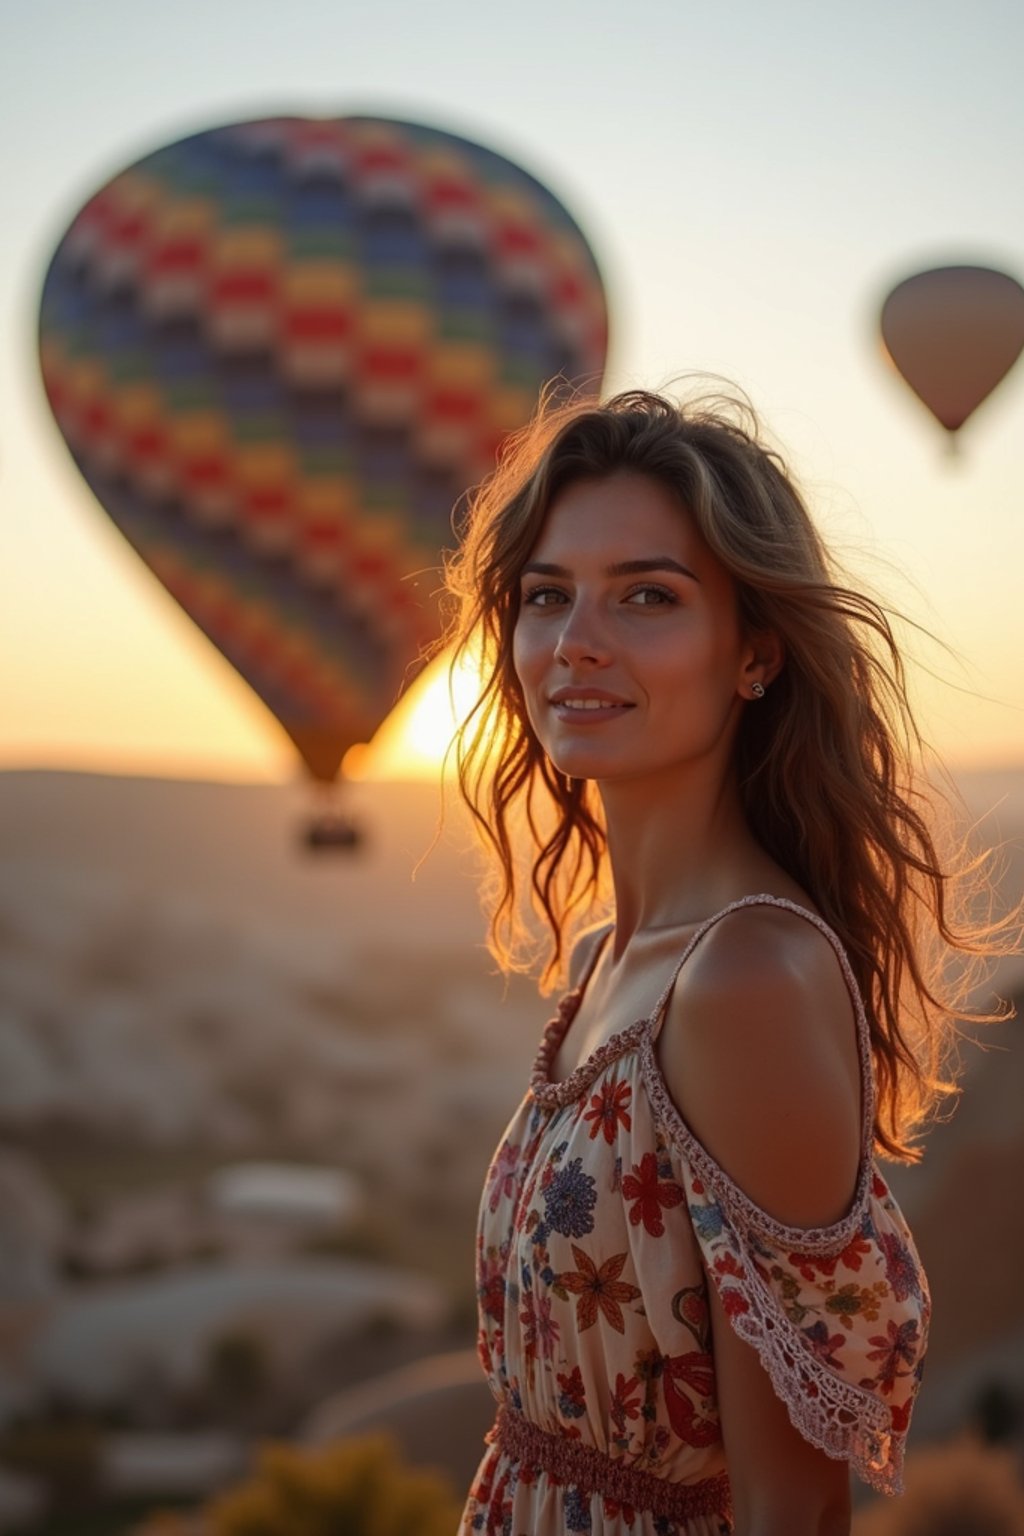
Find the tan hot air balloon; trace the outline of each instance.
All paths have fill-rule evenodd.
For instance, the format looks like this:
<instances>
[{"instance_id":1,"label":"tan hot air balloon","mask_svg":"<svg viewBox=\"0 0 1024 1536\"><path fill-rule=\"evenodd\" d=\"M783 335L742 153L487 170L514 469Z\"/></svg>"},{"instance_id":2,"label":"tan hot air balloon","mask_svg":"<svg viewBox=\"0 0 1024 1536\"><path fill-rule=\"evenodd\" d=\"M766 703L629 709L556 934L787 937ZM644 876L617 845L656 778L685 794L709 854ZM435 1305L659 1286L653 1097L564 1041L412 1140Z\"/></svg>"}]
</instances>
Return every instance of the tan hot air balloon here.
<instances>
[{"instance_id":1,"label":"tan hot air balloon","mask_svg":"<svg viewBox=\"0 0 1024 1536\"><path fill-rule=\"evenodd\" d=\"M957 432L1014 365L1024 347L1024 288L1011 275L983 267L962 265L925 270L900 282L888 295L881 310L881 332L886 351L901 376L950 435L950 447L955 447Z\"/></svg>"}]
</instances>

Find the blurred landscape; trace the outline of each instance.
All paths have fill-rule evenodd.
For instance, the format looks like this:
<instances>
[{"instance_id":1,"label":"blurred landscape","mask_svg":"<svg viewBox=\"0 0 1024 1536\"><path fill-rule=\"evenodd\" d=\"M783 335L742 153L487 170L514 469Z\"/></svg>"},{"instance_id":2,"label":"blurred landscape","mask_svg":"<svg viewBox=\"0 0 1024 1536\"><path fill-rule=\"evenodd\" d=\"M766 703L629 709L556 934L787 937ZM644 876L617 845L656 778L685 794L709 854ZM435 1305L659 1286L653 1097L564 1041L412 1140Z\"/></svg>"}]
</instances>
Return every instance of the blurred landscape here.
<instances>
[{"instance_id":1,"label":"blurred landscape","mask_svg":"<svg viewBox=\"0 0 1024 1536\"><path fill-rule=\"evenodd\" d=\"M438 795L430 785L365 783L349 786L346 809L364 832L359 849L310 855L299 839L312 805L302 789L8 770L0 781L0 1528L85 1531L80 1510L200 1498L246 1468L254 1441L269 1435L319 1444L361 1425L388 1424L414 1457L439 1460L456 1482L477 1462L487 1400L474 1360L473 1229L482 1175L496 1139L519 1097L549 1005L524 978L503 983L485 951L467 833L458 812L412 879L436 832ZM915 1444L947 1437L987 1413L1015 1422L1024 1393L1023 1053L1018 1022L985 1031L986 1050L968 1049L964 1099L954 1118L935 1129L922 1167L890 1170L933 1283L935 1318L926 1384L915 1419ZM959 786L983 840L1003 843L1003 889L1010 900L1024 887L1024 771L964 775ZM992 980L1000 993L1024 1002L1021 961L1004 963ZM434 1452L422 1401L450 1393Z\"/></svg>"}]
</instances>

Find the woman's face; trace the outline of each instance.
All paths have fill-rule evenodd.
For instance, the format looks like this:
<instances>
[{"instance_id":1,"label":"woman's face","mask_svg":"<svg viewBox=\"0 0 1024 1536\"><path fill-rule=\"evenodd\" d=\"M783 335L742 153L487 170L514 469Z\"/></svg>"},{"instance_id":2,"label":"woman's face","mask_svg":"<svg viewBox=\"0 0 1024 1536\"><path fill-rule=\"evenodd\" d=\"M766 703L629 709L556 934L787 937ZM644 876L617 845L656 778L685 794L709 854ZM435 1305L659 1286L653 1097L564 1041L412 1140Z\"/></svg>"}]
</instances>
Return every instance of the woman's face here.
<instances>
[{"instance_id":1,"label":"woman's face","mask_svg":"<svg viewBox=\"0 0 1024 1536\"><path fill-rule=\"evenodd\" d=\"M521 576L521 606L514 633L513 658L532 728L555 767L568 776L608 782L663 773L717 755L725 773L741 711L764 670L741 630L735 583L708 548L689 515L663 484L642 474L623 470L605 478L574 481L555 499Z\"/></svg>"}]
</instances>

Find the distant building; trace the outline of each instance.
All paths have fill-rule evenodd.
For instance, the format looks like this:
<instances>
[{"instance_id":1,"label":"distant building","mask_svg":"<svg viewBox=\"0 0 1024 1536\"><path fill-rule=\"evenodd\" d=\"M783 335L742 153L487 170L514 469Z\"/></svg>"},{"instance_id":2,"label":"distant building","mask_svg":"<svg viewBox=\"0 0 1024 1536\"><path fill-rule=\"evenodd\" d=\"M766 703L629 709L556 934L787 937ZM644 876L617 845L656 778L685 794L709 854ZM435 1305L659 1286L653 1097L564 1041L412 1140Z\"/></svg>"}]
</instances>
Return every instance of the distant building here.
<instances>
[{"instance_id":1,"label":"distant building","mask_svg":"<svg viewBox=\"0 0 1024 1536\"><path fill-rule=\"evenodd\" d=\"M363 1207L362 1187L354 1176L341 1169L297 1164L262 1162L243 1162L221 1168L209 1178L206 1195L214 1209L224 1217L279 1224L290 1229L335 1230L348 1226Z\"/></svg>"}]
</instances>

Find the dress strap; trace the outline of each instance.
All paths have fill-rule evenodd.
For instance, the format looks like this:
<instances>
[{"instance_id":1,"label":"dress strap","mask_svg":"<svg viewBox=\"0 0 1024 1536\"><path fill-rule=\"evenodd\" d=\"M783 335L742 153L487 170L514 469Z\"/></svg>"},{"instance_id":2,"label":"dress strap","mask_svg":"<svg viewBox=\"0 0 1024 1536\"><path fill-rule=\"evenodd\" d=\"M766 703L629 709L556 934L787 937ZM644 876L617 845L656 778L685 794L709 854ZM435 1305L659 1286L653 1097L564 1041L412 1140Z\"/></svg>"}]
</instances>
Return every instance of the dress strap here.
<instances>
[{"instance_id":1,"label":"dress strap","mask_svg":"<svg viewBox=\"0 0 1024 1536\"><path fill-rule=\"evenodd\" d=\"M668 1003L681 970L698 943L712 927L732 912L755 905L774 906L791 912L817 928L830 943L836 955L854 1008L862 1081L862 1139L866 1150L872 1145L874 1118L874 1082L870 1035L864 1004L846 952L837 934L821 917L789 899L766 894L753 894L732 902L703 922L687 944L651 1014L649 1023L651 1040L656 1040L661 1028Z\"/></svg>"},{"instance_id":2,"label":"dress strap","mask_svg":"<svg viewBox=\"0 0 1024 1536\"><path fill-rule=\"evenodd\" d=\"M651 1037L656 1039L661 1027L668 1002L683 967L700 941L710 929L734 911L756 905L770 905L784 908L793 912L819 928L829 940L837 954L857 1011L861 1011L860 998L841 943L834 931L822 920L805 908L787 899L764 894L757 894L744 897L730 903L703 922L689 940L650 1016Z\"/></svg>"}]
</instances>

